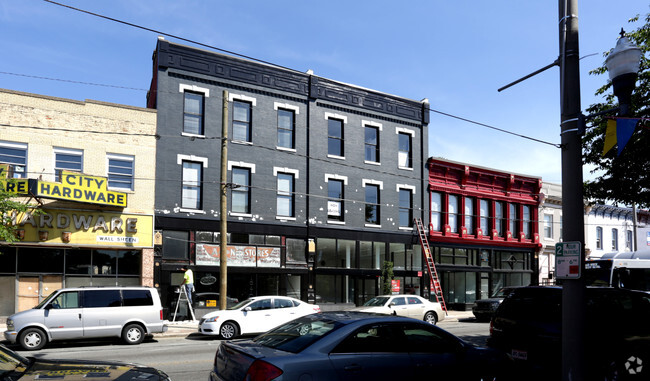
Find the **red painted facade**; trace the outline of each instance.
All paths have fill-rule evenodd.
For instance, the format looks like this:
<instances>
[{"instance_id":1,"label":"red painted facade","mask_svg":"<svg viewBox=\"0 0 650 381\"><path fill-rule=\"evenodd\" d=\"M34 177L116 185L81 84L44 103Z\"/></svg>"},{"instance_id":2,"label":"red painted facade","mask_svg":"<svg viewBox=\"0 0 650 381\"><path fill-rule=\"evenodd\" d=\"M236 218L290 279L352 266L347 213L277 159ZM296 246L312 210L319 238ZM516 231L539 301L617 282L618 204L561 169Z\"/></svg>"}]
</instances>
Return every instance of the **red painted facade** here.
<instances>
[{"instance_id":1,"label":"red painted facade","mask_svg":"<svg viewBox=\"0 0 650 381\"><path fill-rule=\"evenodd\" d=\"M427 163L429 174L429 208L430 212L429 239L431 243L448 243L510 247L516 247L524 249L541 249L539 238L538 210L540 202L541 178L518 175L430 157ZM487 220L487 233L481 229L481 217ZM468 213L465 203L472 203ZM481 204L487 206L481 214ZM436 202L432 202L434 192ZM528 234L524 233L527 227Z\"/></svg>"}]
</instances>

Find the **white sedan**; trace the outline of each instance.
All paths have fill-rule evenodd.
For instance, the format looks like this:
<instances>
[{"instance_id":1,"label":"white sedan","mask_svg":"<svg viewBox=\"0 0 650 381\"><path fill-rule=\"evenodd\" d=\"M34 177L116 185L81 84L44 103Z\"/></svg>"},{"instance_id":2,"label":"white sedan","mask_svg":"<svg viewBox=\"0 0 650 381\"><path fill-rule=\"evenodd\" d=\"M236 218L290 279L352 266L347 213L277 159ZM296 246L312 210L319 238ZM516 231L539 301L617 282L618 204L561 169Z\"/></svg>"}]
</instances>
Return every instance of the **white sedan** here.
<instances>
[{"instance_id":1,"label":"white sedan","mask_svg":"<svg viewBox=\"0 0 650 381\"><path fill-rule=\"evenodd\" d=\"M353 308L354 311L369 312L392 315L409 317L422 320L434 325L439 321L444 320L445 314L439 302L432 302L426 299L416 295L411 295L401 294L399 295L387 295L377 296L369 300L362 306Z\"/></svg>"},{"instance_id":2,"label":"white sedan","mask_svg":"<svg viewBox=\"0 0 650 381\"><path fill-rule=\"evenodd\" d=\"M224 310L214 311L203 316L200 320L198 329L201 334L210 335L218 335L225 339L230 339L240 335L266 332L275 327L300 317L321 311L318 305L310 304L294 298L279 296L259 296L252 297Z\"/></svg>"}]
</instances>

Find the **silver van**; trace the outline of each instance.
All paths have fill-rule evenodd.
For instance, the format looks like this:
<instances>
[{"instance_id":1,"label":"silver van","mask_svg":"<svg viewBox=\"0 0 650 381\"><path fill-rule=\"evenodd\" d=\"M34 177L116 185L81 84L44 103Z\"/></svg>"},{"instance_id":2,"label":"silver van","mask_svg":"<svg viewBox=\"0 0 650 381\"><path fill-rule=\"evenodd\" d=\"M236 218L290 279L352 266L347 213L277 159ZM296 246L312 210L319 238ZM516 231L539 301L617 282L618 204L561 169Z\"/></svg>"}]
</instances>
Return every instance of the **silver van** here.
<instances>
[{"instance_id":1,"label":"silver van","mask_svg":"<svg viewBox=\"0 0 650 381\"><path fill-rule=\"evenodd\" d=\"M159 295L155 288L141 287L80 287L78 288L66 288L55 291L34 308L11 315L7 320L7 329L4 333L5 339L12 343L18 342L25 350L37 350L43 348L48 341L108 337L121 337L126 344L140 344L146 335L167 331L167 325L163 323L163 311Z\"/></svg>"}]
</instances>

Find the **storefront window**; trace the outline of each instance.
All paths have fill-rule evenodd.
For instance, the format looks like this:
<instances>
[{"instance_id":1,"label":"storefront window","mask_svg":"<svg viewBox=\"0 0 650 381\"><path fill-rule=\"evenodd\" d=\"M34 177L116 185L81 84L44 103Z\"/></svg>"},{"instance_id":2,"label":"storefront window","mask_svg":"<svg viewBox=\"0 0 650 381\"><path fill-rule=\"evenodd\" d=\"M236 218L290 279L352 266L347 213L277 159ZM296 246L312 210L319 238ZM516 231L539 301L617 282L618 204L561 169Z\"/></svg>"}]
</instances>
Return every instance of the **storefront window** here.
<instances>
[{"instance_id":1,"label":"storefront window","mask_svg":"<svg viewBox=\"0 0 650 381\"><path fill-rule=\"evenodd\" d=\"M76 250L66 250L66 257L65 261L66 267L65 274L70 274L89 275L93 273L91 266L91 256L92 251L90 250L74 249Z\"/></svg>"},{"instance_id":2,"label":"storefront window","mask_svg":"<svg viewBox=\"0 0 650 381\"><path fill-rule=\"evenodd\" d=\"M163 231L163 243L162 250L163 258L166 259L185 260L189 258L188 250L189 244L189 232L185 231Z\"/></svg>"},{"instance_id":3,"label":"storefront window","mask_svg":"<svg viewBox=\"0 0 650 381\"><path fill-rule=\"evenodd\" d=\"M349 276L335 275L318 275L316 278L315 293L316 291L316 304L327 303L353 303L354 287L353 282L350 281Z\"/></svg>"},{"instance_id":4,"label":"storefront window","mask_svg":"<svg viewBox=\"0 0 650 381\"><path fill-rule=\"evenodd\" d=\"M407 270L418 271L423 270L422 263L422 250L420 245L414 245L412 249L407 249Z\"/></svg>"},{"instance_id":5,"label":"storefront window","mask_svg":"<svg viewBox=\"0 0 650 381\"><path fill-rule=\"evenodd\" d=\"M385 247L385 244L380 242L360 241L360 250L359 254L360 258L360 268L371 269L380 269L381 260L383 257L383 251Z\"/></svg>"},{"instance_id":6,"label":"storefront window","mask_svg":"<svg viewBox=\"0 0 650 381\"><path fill-rule=\"evenodd\" d=\"M306 264L306 244L305 240L288 238L286 240L286 262L294 264Z\"/></svg>"},{"instance_id":7,"label":"storefront window","mask_svg":"<svg viewBox=\"0 0 650 381\"><path fill-rule=\"evenodd\" d=\"M16 267L16 248L12 247L2 246L0 249L0 273L8 273L12 274L15 273Z\"/></svg>"},{"instance_id":8,"label":"storefront window","mask_svg":"<svg viewBox=\"0 0 650 381\"><path fill-rule=\"evenodd\" d=\"M336 256L336 240L334 239L319 238L317 241L316 262L318 267L339 267Z\"/></svg>"},{"instance_id":9,"label":"storefront window","mask_svg":"<svg viewBox=\"0 0 650 381\"><path fill-rule=\"evenodd\" d=\"M64 267L64 251L60 249L26 248L18 248L18 272L25 273L40 273L59 274L63 273Z\"/></svg>"},{"instance_id":10,"label":"storefront window","mask_svg":"<svg viewBox=\"0 0 650 381\"><path fill-rule=\"evenodd\" d=\"M390 243L389 250L390 248L390 256L392 263L393 261L393 266L394 270L404 270L406 267L406 260L405 245L398 243Z\"/></svg>"}]
</instances>

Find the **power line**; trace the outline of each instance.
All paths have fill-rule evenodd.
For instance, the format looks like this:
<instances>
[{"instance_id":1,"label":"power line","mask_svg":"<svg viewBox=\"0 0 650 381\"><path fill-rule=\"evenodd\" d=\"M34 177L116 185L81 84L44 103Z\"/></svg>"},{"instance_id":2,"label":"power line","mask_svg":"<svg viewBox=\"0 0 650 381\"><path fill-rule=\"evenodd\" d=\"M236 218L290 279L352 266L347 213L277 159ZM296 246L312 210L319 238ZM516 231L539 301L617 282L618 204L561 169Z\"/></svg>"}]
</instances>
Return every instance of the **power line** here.
<instances>
[{"instance_id":1,"label":"power line","mask_svg":"<svg viewBox=\"0 0 650 381\"><path fill-rule=\"evenodd\" d=\"M140 29L156 33L208 48L257 62L263 63L268 65L303 74L303 72L295 69L290 68L274 63L241 54L189 39L132 23L113 18L74 7L56 2L51 0L43 0L46 2L104 19ZM561 148L560 144L548 142L539 139L516 133L465 118L456 116L448 113L428 108L429 111L477 125L533 141L553 146L557 148Z\"/></svg>"}]
</instances>

